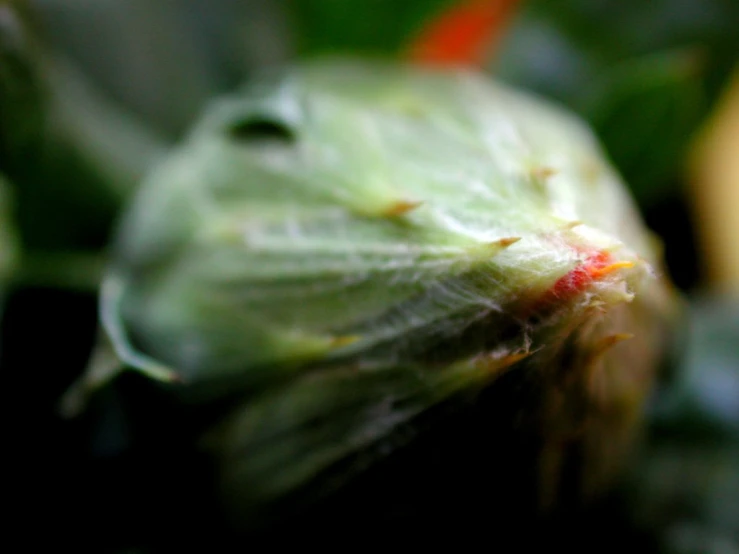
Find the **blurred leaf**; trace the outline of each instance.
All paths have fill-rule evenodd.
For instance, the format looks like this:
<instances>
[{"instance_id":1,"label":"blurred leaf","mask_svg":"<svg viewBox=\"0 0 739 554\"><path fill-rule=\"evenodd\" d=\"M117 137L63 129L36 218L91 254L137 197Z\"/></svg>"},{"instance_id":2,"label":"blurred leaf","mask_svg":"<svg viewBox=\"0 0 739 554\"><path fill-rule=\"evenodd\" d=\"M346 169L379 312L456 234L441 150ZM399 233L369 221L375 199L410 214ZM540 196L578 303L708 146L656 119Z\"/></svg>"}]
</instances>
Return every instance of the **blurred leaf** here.
<instances>
[{"instance_id":1,"label":"blurred leaf","mask_svg":"<svg viewBox=\"0 0 739 554\"><path fill-rule=\"evenodd\" d=\"M165 146L162 140L116 105L110 102L93 89L86 77L66 61L45 51L37 66L43 72L41 104L36 108L43 114L33 140L11 160L8 172L15 185L18 204L18 220L24 245L28 248L43 250L97 249L105 244L111 223L122 201L136 186L153 161L158 158Z\"/></svg>"},{"instance_id":2,"label":"blurred leaf","mask_svg":"<svg viewBox=\"0 0 739 554\"><path fill-rule=\"evenodd\" d=\"M681 371L669 394L657 406L655 421L659 424L680 421L683 431L687 431L690 424L709 425L718 432L734 434L739 441L739 351L737 347L739 340L739 300L725 297L694 300L690 308L689 335L682 346Z\"/></svg>"},{"instance_id":3,"label":"blurred leaf","mask_svg":"<svg viewBox=\"0 0 739 554\"><path fill-rule=\"evenodd\" d=\"M416 32L421 29L425 22L445 8L458 2L458 0L409 0L401 2L394 0L357 0L350 2L343 0L288 0L288 5L292 9L293 23L297 33L298 51L300 55L331 53L347 53L395 56Z\"/></svg>"},{"instance_id":4,"label":"blurred leaf","mask_svg":"<svg viewBox=\"0 0 739 554\"><path fill-rule=\"evenodd\" d=\"M34 268L46 265L42 257L49 254L52 267L59 267L57 253L67 256L78 249L84 258L107 244L109 228L124 198L132 191L172 138L185 131L204 103L230 80L240 80L249 65L269 57L258 49L264 44L238 40L245 26L263 24L262 32L277 33L271 60L281 58L279 26L270 26L281 18L261 0L247 2L183 0L167 3L136 0L124 3L107 0L30 0L22 21L9 6L0 7L0 123L0 162L17 188L18 221L24 246L33 251ZM227 64L238 77L219 76ZM59 275L80 273L75 265ZM230 61L218 61L228 55ZM39 277L33 268L34 281Z\"/></svg>"},{"instance_id":5,"label":"blurred leaf","mask_svg":"<svg viewBox=\"0 0 739 554\"><path fill-rule=\"evenodd\" d=\"M499 77L556 99L591 119L603 136L606 145L640 199L648 203L676 182L680 171L685 138L694 132L697 124L714 101L737 59L739 39L735 24L739 19L739 3L727 0L657 0L651 3L632 0L528 0L513 23L492 68ZM647 154L638 159L637 149L651 143ZM660 125L670 125L657 139L654 134ZM697 54L700 64L689 61ZM598 98L605 104L596 109Z\"/></svg>"},{"instance_id":6,"label":"blurred leaf","mask_svg":"<svg viewBox=\"0 0 739 554\"><path fill-rule=\"evenodd\" d=\"M691 332L685 341L681 372L672 388L659 398L654 411L652 437L632 475L633 516L638 524L659 536L664 552L672 553L715 552L736 552L739 544L739 351L736 346L739 341L739 303L736 299L718 297L693 301L690 320Z\"/></svg>"},{"instance_id":7,"label":"blurred leaf","mask_svg":"<svg viewBox=\"0 0 739 554\"><path fill-rule=\"evenodd\" d=\"M13 270L17 259L16 233L14 224L12 220L12 213L11 192L8 187L6 179L0 173L0 293L2 293L5 285Z\"/></svg>"},{"instance_id":8,"label":"blurred leaf","mask_svg":"<svg viewBox=\"0 0 739 554\"><path fill-rule=\"evenodd\" d=\"M517 44L518 51L508 53L515 57L528 47L512 38L519 32L542 26L572 45L575 51L588 57L596 63L597 69L632 58L663 50L690 47L701 48L705 65L702 77L708 81L711 95L715 95L738 56L739 48L739 35L736 31L736 23L739 19L739 3L729 0L655 0L651 2L636 0L528 0L524 4L516 25L512 29L511 45ZM558 78L566 81L570 76L565 74Z\"/></svg>"},{"instance_id":9,"label":"blurred leaf","mask_svg":"<svg viewBox=\"0 0 739 554\"><path fill-rule=\"evenodd\" d=\"M165 2L145 0L30 0L44 26L45 36L53 48L63 53L89 75L93 84L105 94L169 137L174 138L184 133L209 98L245 79L253 69L266 65L285 62L290 52L290 38L282 3L268 0L169 0Z\"/></svg>"},{"instance_id":10,"label":"blurred leaf","mask_svg":"<svg viewBox=\"0 0 739 554\"><path fill-rule=\"evenodd\" d=\"M71 63L60 56L51 57L45 70L49 89L49 133L59 135L58 139L73 148L88 166L95 169L105 181L108 190L122 199L131 193L148 170L164 154L167 144L164 139L122 107L100 93L83 73Z\"/></svg>"},{"instance_id":11,"label":"blurred leaf","mask_svg":"<svg viewBox=\"0 0 739 554\"><path fill-rule=\"evenodd\" d=\"M15 188L17 219L21 238L26 248L42 251L85 249L96 249L105 245L109 227L122 199L133 190L151 163L163 150L163 142L117 104L99 93L84 74L64 57L50 49L34 24L34 14L30 9L16 10L15 5L27 8L26 4L0 4L0 169L8 176Z\"/></svg>"},{"instance_id":12,"label":"blurred leaf","mask_svg":"<svg viewBox=\"0 0 739 554\"><path fill-rule=\"evenodd\" d=\"M116 0L32 0L46 37L53 48L61 51L88 71L111 98L131 107L148 121L172 135L182 132L199 111L201 103L214 92L213 79L204 54L186 26L182 11L176 3L145 0L130 0L123 2Z\"/></svg>"},{"instance_id":13,"label":"blurred leaf","mask_svg":"<svg viewBox=\"0 0 739 554\"><path fill-rule=\"evenodd\" d=\"M0 3L0 169L7 171L8 166L14 164L16 159L29 145L39 133L42 119L41 108L43 101L38 70L36 46L33 42L24 20L16 9L9 4Z\"/></svg>"},{"instance_id":14,"label":"blurred leaf","mask_svg":"<svg viewBox=\"0 0 739 554\"><path fill-rule=\"evenodd\" d=\"M652 199L661 192L674 172L683 168L688 144L704 110L704 97L700 81L696 79L698 72L698 60L695 51L681 51L660 53L620 64L607 72L589 92L584 111L602 140L606 149L642 202Z\"/></svg>"}]
</instances>

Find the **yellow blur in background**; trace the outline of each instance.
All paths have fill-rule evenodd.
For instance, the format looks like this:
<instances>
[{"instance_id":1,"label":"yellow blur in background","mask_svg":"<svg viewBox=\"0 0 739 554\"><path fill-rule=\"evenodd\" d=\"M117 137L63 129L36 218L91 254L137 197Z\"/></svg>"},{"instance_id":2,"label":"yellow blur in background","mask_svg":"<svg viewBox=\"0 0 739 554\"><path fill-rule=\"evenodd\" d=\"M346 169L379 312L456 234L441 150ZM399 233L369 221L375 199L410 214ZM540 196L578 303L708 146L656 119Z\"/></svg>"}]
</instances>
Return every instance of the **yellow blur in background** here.
<instances>
[{"instance_id":1,"label":"yellow blur in background","mask_svg":"<svg viewBox=\"0 0 739 554\"><path fill-rule=\"evenodd\" d=\"M696 224L707 274L707 289L739 296L739 72L738 68L696 142L689 169Z\"/></svg>"}]
</instances>

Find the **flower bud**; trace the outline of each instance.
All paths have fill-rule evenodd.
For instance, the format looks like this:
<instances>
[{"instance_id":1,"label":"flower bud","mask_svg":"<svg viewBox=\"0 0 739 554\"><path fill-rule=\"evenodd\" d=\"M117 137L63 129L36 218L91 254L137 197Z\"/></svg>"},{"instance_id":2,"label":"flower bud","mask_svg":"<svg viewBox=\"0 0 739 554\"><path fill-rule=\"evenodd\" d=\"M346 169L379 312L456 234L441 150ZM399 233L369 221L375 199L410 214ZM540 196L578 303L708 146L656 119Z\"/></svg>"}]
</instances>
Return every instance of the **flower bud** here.
<instances>
[{"instance_id":1,"label":"flower bud","mask_svg":"<svg viewBox=\"0 0 739 554\"><path fill-rule=\"evenodd\" d=\"M580 488L599 491L631 442L664 340L664 324L672 314L673 296L661 274L659 252L620 180L587 127L575 117L541 100L465 70L439 70L334 62L301 65L280 78L257 83L213 106L182 146L146 180L124 220L102 298L102 316L109 337L123 363L198 395L243 389L249 398L225 427L223 457L254 504L286 494L341 459L384 438L428 408L459 391L488 386L504 373L522 367L538 380L538 399L526 419L543 437L538 458L542 504L554 502L567 439L587 422L581 450L591 463ZM306 421L323 422L307 432Z\"/></svg>"}]
</instances>

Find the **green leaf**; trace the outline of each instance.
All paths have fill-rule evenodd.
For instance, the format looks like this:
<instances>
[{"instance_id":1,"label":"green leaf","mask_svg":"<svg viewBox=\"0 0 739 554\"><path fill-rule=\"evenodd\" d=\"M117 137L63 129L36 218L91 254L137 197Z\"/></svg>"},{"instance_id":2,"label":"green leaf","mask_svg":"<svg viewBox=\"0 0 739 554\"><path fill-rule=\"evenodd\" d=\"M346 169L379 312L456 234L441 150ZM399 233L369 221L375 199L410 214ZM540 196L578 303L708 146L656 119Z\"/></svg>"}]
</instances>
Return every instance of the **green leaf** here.
<instances>
[{"instance_id":1,"label":"green leaf","mask_svg":"<svg viewBox=\"0 0 739 554\"><path fill-rule=\"evenodd\" d=\"M510 29L491 68L502 79L554 98L586 117L596 128L626 181L641 202L650 203L667 194L675 194L674 185L680 181L685 144L717 98L736 63L739 39L733 22L739 20L739 4L720 0L657 1L651 2L608 0L593 2L574 0L534 0L525 3Z\"/></svg>"},{"instance_id":2,"label":"green leaf","mask_svg":"<svg viewBox=\"0 0 739 554\"><path fill-rule=\"evenodd\" d=\"M443 9L454 4L458 0L412 0L401 2L390 0L362 0L350 2L339 0L288 0L297 37L298 54L303 55L334 53L345 53L379 55L396 58L401 50L421 28L425 21Z\"/></svg>"},{"instance_id":3,"label":"green leaf","mask_svg":"<svg viewBox=\"0 0 739 554\"><path fill-rule=\"evenodd\" d=\"M656 54L616 66L594 83L587 96L585 113L603 142L606 150L642 203L647 203L664 194L675 172L682 170L691 138L705 111L704 93L697 78L699 59L696 51L681 51Z\"/></svg>"},{"instance_id":4,"label":"green leaf","mask_svg":"<svg viewBox=\"0 0 739 554\"><path fill-rule=\"evenodd\" d=\"M16 186L17 218L20 236L26 248L40 252L94 250L104 245L114 215L123 199L133 191L154 159L160 156L164 147L161 139L114 102L104 96L75 65L49 48L37 31L6 4L0 10L0 167Z\"/></svg>"},{"instance_id":5,"label":"green leaf","mask_svg":"<svg viewBox=\"0 0 739 554\"><path fill-rule=\"evenodd\" d=\"M0 173L0 295L2 294L17 265L18 255L17 234L13 218L14 213L13 202L11 202L12 192L9 188L6 180Z\"/></svg>"},{"instance_id":6,"label":"green leaf","mask_svg":"<svg viewBox=\"0 0 739 554\"><path fill-rule=\"evenodd\" d=\"M283 2L271 0L170 0L166 2L143 0L73 0L35 0L31 3L42 26L44 39L51 49L74 63L109 102L117 104L169 140L180 137L199 115L204 103L214 95L240 83L257 69L287 62L292 52L292 41Z\"/></svg>"},{"instance_id":7,"label":"green leaf","mask_svg":"<svg viewBox=\"0 0 739 554\"><path fill-rule=\"evenodd\" d=\"M43 119L43 96L38 64L38 56L37 47L27 27L25 19L11 4L0 3L0 170L7 172L10 167L16 165L20 156L34 144L40 133Z\"/></svg>"},{"instance_id":8,"label":"green leaf","mask_svg":"<svg viewBox=\"0 0 739 554\"><path fill-rule=\"evenodd\" d=\"M653 411L650 438L631 474L629 492L631 516L641 528L648 529L658 540L663 551L673 553L718 551L733 548L739 528L739 353L736 346L739 335L739 305L735 298L716 296L695 298L689 308L688 330L680 344L679 372L657 398Z\"/></svg>"}]
</instances>

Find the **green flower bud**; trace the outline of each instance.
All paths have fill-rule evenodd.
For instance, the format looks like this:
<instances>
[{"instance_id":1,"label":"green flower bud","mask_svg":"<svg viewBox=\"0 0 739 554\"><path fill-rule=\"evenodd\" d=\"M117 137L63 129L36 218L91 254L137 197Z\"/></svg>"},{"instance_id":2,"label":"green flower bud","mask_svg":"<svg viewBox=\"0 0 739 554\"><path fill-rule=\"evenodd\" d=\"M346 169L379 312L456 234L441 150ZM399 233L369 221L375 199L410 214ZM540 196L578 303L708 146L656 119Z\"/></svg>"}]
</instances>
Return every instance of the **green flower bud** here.
<instances>
[{"instance_id":1,"label":"green flower bud","mask_svg":"<svg viewBox=\"0 0 739 554\"><path fill-rule=\"evenodd\" d=\"M662 277L658 252L615 171L609 166L589 129L574 117L545 102L470 72L326 62L299 66L281 78L260 82L212 107L184 144L147 178L124 221L102 296L102 319L117 354L125 364L160 379L181 382L181 389L200 396L241 387L250 397L224 428L223 452L231 475L255 505L291 491L337 461L389 435L394 429L450 395L488 385L509 368L526 367L540 377L542 394L532 425L544 428L540 457L543 504L554 498L561 457L558 445L594 411L600 414L583 446L597 469L587 473L584 488L598 490L631 440L663 343L663 322L671 315L672 293ZM304 422L318 420L324 425L306 431Z\"/></svg>"}]
</instances>

